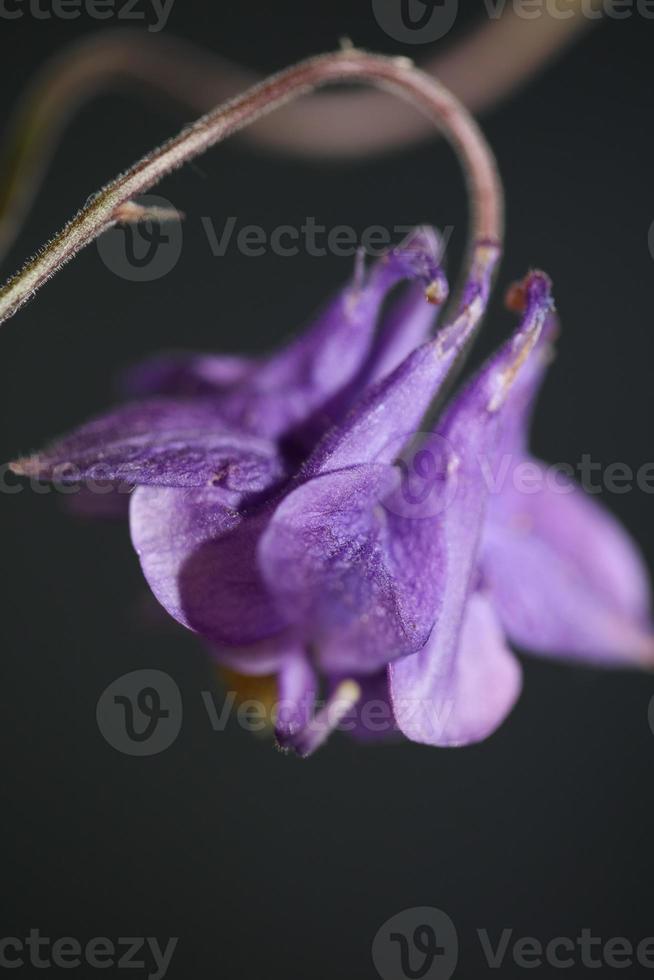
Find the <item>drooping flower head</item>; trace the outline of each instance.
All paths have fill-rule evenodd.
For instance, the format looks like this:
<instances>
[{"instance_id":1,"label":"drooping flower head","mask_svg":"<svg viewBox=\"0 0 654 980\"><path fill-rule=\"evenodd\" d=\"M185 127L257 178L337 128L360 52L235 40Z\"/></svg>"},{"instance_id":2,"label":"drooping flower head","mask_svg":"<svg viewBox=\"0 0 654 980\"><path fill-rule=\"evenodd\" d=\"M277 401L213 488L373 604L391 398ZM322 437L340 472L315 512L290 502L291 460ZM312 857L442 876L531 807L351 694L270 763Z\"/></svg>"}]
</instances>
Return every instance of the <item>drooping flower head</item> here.
<instances>
[{"instance_id":1,"label":"drooping flower head","mask_svg":"<svg viewBox=\"0 0 654 980\"><path fill-rule=\"evenodd\" d=\"M175 619L205 639L215 659L242 674L276 674L278 687L277 736L279 743L308 755L348 713L351 728L363 735L400 730L411 739L437 745L461 745L484 738L500 724L519 695L522 674L508 641L535 652L609 663L648 663L654 654L646 579L634 548L609 515L570 482L521 494L510 477L527 458L527 431L532 405L550 354L556 323L548 278L532 272L523 283L521 322L510 339L428 424L429 415L486 307L498 249L493 243L480 243L455 317L434 331L434 320L447 295L437 235L421 228L366 272L359 261L353 280L308 330L279 352L258 361L206 355L159 358L130 373L129 384L138 397L14 466L16 472L70 483L101 479L130 485L130 532L146 578L157 599ZM404 288L380 323L383 302L398 283ZM375 724L366 724L371 703L377 712ZM500 488L489 478L505 469ZM315 709L326 688L327 702Z\"/></svg>"},{"instance_id":2,"label":"drooping flower head","mask_svg":"<svg viewBox=\"0 0 654 980\"><path fill-rule=\"evenodd\" d=\"M366 77L403 95L440 120L463 159L472 195L473 230L470 267L453 314L435 323L448 295L438 235L422 227L368 270L360 258L352 280L311 327L278 352L261 359L195 355L160 357L130 372L130 401L12 466L17 474L83 485L98 479L128 489L131 537L151 591L174 619L203 638L216 661L241 675L275 675L278 697L275 725L278 744L307 756L345 719L356 735L398 732L418 742L451 747L481 740L501 725L520 692L521 671L509 643L543 654L609 665L650 665L654 659L648 580L636 549L616 521L561 473L554 482L528 451L528 423L558 328L549 279L534 271L511 293L520 323L499 351L452 396L453 382L486 309L500 250L502 195L491 155L473 121L451 95L403 61L349 51L304 62L216 110L106 187L0 294L0 315L7 317L61 263L111 223L145 209L128 203L126 188L143 187L143 173L158 177L288 97L328 81ZM525 492L518 477L527 466L539 479Z\"/></svg>"}]
</instances>

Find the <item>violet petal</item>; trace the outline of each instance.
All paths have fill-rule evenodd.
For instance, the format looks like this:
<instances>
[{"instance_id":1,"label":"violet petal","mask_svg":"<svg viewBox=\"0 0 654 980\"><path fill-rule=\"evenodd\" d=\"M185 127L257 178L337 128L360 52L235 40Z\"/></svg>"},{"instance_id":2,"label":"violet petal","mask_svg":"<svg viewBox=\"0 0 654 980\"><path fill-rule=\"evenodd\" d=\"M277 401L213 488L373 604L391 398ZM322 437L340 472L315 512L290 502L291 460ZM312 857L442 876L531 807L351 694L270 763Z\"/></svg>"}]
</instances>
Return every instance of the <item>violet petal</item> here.
<instances>
[{"instance_id":1,"label":"violet petal","mask_svg":"<svg viewBox=\"0 0 654 980\"><path fill-rule=\"evenodd\" d=\"M498 444L501 422L507 408L507 399L511 386L528 363L551 305L549 280L535 272L528 279L528 306L520 328L453 401L439 425L439 434L448 444L458 464L450 476L456 483L456 490L443 514L441 522L446 566L442 577L441 608L429 645L416 654L393 663L389 669L390 688L398 725L408 737L431 741L435 744L461 744L478 739L482 731L488 734L493 716L499 726L515 695L515 676L510 669L497 672L498 681L506 685L505 692L489 689L488 704L481 695L475 712L456 703L457 691L463 698L468 680L459 687L459 669L463 678L470 678L468 665L458 667L458 659L470 653L463 646L464 624L468 619L468 605L477 583L477 562L488 493L480 458L492 459ZM452 728L448 729L447 717L442 717L442 732L432 723L430 733L413 715L417 691L423 713L429 714L429 704L433 706L432 716L441 714L448 702ZM489 662L502 661L504 648L495 632L491 631ZM479 619L489 620L490 613L474 613L468 636Z\"/></svg>"},{"instance_id":2,"label":"violet petal","mask_svg":"<svg viewBox=\"0 0 654 980\"><path fill-rule=\"evenodd\" d=\"M284 468L274 445L266 440L233 431L222 420L213 403L205 400L156 399L148 402L128 404L86 424L37 454L12 464L13 469L21 474L60 482L64 484L96 482L179 487L202 487L212 483L232 491L256 493L284 476Z\"/></svg>"},{"instance_id":3,"label":"violet petal","mask_svg":"<svg viewBox=\"0 0 654 980\"><path fill-rule=\"evenodd\" d=\"M308 641L316 641L321 667L330 672L372 673L393 658L416 651L426 642L437 613L443 582L441 517L396 507L399 469L389 467L415 432L483 312L495 251L488 249L479 265L479 279L460 315L433 340L412 353L391 375L380 382L354 407L343 425L332 430L308 461L297 484L278 505L257 549L265 582L285 619L295 622Z\"/></svg>"},{"instance_id":4,"label":"violet petal","mask_svg":"<svg viewBox=\"0 0 654 980\"><path fill-rule=\"evenodd\" d=\"M132 369L128 377L129 391L144 394L161 393L179 395L213 393L224 417L235 427L273 438L288 434L294 427L308 425L313 437L341 415L352 399L352 391L373 378L371 374L353 384L377 346L375 333L382 304L392 288L404 279L424 284L413 293L413 304L420 305L422 316L407 318L405 324L396 321L380 333L379 367L397 364L413 340L433 317L433 309L425 299L425 286L430 286L435 303L444 299L447 291L443 275L437 264L442 245L433 230L418 227L400 246L392 249L366 273L360 261L353 281L331 302L312 327L289 342L282 350L257 361L252 359L196 354L160 357ZM320 412L329 403L322 421Z\"/></svg>"},{"instance_id":5,"label":"violet petal","mask_svg":"<svg viewBox=\"0 0 654 980\"><path fill-rule=\"evenodd\" d=\"M522 492L514 486L513 472L508 473L504 490L492 499L484 539L482 568L508 635L517 645L536 653L609 665L650 664L654 663L654 635L649 617L650 591L647 573L634 543L610 513L560 472L554 476L545 465L523 456L519 463L528 464L536 492Z\"/></svg>"},{"instance_id":6,"label":"violet petal","mask_svg":"<svg viewBox=\"0 0 654 980\"><path fill-rule=\"evenodd\" d=\"M486 596L476 592L467 601L458 639L456 657L442 656L442 645L437 628L425 649L414 655L395 662L389 666L391 696L394 714L403 733L411 740L437 746L460 746L480 741L489 736L503 721L515 703L521 689L521 671L519 663L508 648L492 604Z\"/></svg>"},{"instance_id":7,"label":"violet petal","mask_svg":"<svg viewBox=\"0 0 654 980\"><path fill-rule=\"evenodd\" d=\"M558 329L554 318L549 318L533 355L524 366L508 394L500 447L494 471L487 473L493 484L484 534L482 571L491 589L506 631L514 642L528 650L545 655L573 658L606 665L653 663L654 659L654 635L651 622L651 592L647 571L636 546L627 533L599 501L585 494L571 478L528 456L529 424L537 394L552 356L552 342Z\"/></svg>"},{"instance_id":8,"label":"violet petal","mask_svg":"<svg viewBox=\"0 0 654 980\"><path fill-rule=\"evenodd\" d=\"M285 624L260 580L254 554L260 526L255 517L245 520L238 509L240 498L219 488L193 489L138 487L132 495L130 511L131 535L146 578L155 595L169 613L185 626L198 632L216 646L248 646L281 632Z\"/></svg>"},{"instance_id":9,"label":"violet petal","mask_svg":"<svg viewBox=\"0 0 654 980\"><path fill-rule=\"evenodd\" d=\"M296 737L307 725L312 717L318 690L318 678L303 648L297 648L288 653L280 665L277 676L278 688L278 699L275 722L275 734L278 744L283 748L292 747Z\"/></svg>"},{"instance_id":10,"label":"violet petal","mask_svg":"<svg viewBox=\"0 0 654 980\"><path fill-rule=\"evenodd\" d=\"M327 671L373 672L393 657L419 649L425 642L433 624L438 606L440 541L431 521L402 518L384 507L382 501L397 484L397 471L391 466L369 464L324 474L295 489L279 505L259 544L258 555L266 584L283 615L316 644L321 665Z\"/></svg>"},{"instance_id":11,"label":"violet petal","mask_svg":"<svg viewBox=\"0 0 654 980\"><path fill-rule=\"evenodd\" d=\"M142 398L159 395L180 397L210 395L222 392L235 384L243 382L255 367L254 359L235 355L201 354L189 352L173 352L166 354L160 354L132 367L125 372L121 387L128 396Z\"/></svg>"}]
</instances>

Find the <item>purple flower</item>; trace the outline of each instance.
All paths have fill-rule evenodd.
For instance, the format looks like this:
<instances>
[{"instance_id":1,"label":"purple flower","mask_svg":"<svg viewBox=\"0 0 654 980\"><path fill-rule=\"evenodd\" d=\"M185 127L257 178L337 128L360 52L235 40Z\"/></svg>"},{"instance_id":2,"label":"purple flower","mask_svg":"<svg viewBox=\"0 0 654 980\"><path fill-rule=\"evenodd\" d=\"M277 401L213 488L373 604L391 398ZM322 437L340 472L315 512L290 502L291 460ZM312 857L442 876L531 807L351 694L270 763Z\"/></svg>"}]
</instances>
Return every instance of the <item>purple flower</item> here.
<instances>
[{"instance_id":1,"label":"purple flower","mask_svg":"<svg viewBox=\"0 0 654 980\"><path fill-rule=\"evenodd\" d=\"M44 451L14 464L15 472L73 483L99 479L129 484L131 536L152 592L174 618L206 639L219 662L244 674L276 674L279 699L275 732L281 745L309 755L345 717L349 729L363 737L396 729L417 742L458 746L485 738L503 721L519 694L522 673L508 641L533 652L605 664L649 664L654 659L648 581L634 546L613 519L569 480L530 459L527 446L529 415L551 351L556 325L548 277L534 271L524 280L522 321L512 337L451 401L431 419L486 307L498 248L480 242L455 318L433 334L434 319L447 294L436 235L422 228L366 273L359 262L353 281L305 334L265 360L195 356L160 358L132 372L128 385L139 398L82 427ZM380 316L389 292L401 282L404 290L385 317ZM527 465L535 480L525 493L518 478Z\"/></svg>"}]
</instances>

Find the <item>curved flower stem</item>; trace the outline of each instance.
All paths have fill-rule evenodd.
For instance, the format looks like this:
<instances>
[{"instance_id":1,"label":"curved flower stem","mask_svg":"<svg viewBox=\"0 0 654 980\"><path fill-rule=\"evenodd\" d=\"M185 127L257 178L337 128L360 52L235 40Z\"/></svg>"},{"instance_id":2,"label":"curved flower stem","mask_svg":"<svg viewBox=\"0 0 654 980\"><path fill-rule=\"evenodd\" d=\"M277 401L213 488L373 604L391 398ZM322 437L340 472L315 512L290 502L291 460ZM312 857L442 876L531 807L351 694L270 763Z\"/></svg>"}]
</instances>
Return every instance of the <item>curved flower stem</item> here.
<instances>
[{"instance_id":1,"label":"curved flower stem","mask_svg":"<svg viewBox=\"0 0 654 980\"><path fill-rule=\"evenodd\" d=\"M454 96L435 80L413 67L407 59L376 56L352 49L309 59L273 76L222 106L218 107L183 130L174 138L144 157L95 195L80 212L15 275L0 289L0 324L11 316L53 275L81 249L114 224L122 206L136 195L146 191L165 176L230 135L293 99L320 86L341 81L366 81L396 94L426 114L449 139L459 154L467 178L471 201L471 239L498 243L503 238L502 193L493 156L475 122Z\"/></svg>"},{"instance_id":2,"label":"curved flower stem","mask_svg":"<svg viewBox=\"0 0 654 980\"><path fill-rule=\"evenodd\" d=\"M71 116L85 102L114 85L128 85L169 98L199 114L257 82L256 75L184 40L124 30L84 38L47 63L19 102L0 160L0 260L10 247L40 185L59 136ZM485 20L462 39L429 58L422 68L436 77L473 112L486 109L532 75L593 21L583 16L572 1L565 19L546 15L534 20L521 17L509 6L500 18ZM435 131L422 117L405 113L379 92L319 94L311 100L284 109L273 123L263 120L249 131L248 140L273 152L344 159L391 151L428 138ZM600 0L591 0L591 10L600 8Z\"/></svg>"}]
</instances>

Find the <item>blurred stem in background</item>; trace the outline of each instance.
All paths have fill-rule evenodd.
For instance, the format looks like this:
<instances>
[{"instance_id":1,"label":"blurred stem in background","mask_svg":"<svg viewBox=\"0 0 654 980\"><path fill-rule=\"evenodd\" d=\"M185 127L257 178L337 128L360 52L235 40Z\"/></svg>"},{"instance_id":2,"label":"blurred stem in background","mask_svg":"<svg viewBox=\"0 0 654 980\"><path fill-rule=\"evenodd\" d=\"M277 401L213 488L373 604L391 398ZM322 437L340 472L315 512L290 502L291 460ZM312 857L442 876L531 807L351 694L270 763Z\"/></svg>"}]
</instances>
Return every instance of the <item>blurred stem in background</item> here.
<instances>
[{"instance_id":1,"label":"blurred stem in background","mask_svg":"<svg viewBox=\"0 0 654 980\"><path fill-rule=\"evenodd\" d=\"M66 49L42 68L16 109L0 159L0 262L11 246L43 180L56 145L69 119L83 104L108 88L128 86L138 93L163 95L195 113L202 113L258 82L257 75L180 39L122 31L91 36ZM553 16L544 9L537 19L521 17L517 9L507 5L501 18L486 20L460 41L427 59L421 67L439 81L472 112L479 112L496 102L529 78L584 29L595 22L588 12L601 10L601 0L570 0L568 17ZM378 91L317 93L307 101L283 107L274 119L258 120L246 134L246 140L267 150L309 157L345 159L392 151L436 136L432 123Z\"/></svg>"},{"instance_id":2,"label":"blurred stem in background","mask_svg":"<svg viewBox=\"0 0 654 980\"><path fill-rule=\"evenodd\" d=\"M385 91L391 92L420 111L450 142L458 154L467 183L470 201L470 243L468 261L473 269L481 262L494 266L503 236L503 192L492 153L479 127L462 104L438 80L415 68L407 58L376 56L349 47L344 50L309 59L257 83L237 97L219 105L142 158L87 200L85 206L31 259L0 290L0 324L11 316L46 282L84 247L116 223L138 222L153 217L152 212L132 200L166 176L231 135L242 130L299 97L336 82L366 82ZM176 211L158 209L157 219L180 217Z\"/></svg>"}]
</instances>

